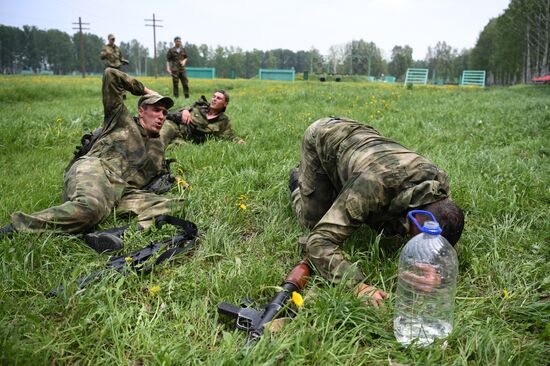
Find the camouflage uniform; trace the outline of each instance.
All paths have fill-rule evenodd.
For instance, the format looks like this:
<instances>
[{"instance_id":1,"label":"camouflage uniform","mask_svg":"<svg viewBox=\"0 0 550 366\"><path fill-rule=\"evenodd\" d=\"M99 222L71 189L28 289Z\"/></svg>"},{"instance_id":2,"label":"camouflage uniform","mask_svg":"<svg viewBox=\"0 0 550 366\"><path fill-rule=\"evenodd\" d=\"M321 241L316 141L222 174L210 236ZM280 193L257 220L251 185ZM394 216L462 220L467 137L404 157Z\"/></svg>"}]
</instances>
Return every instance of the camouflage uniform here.
<instances>
[{"instance_id":1,"label":"camouflage uniform","mask_svg":"<svg viewBox=\"0 0 550 366\"><path fill-rule=\"evenodd\" d=\"M105 68L110 67L118 69L125 63L121 51L119 47L115 45L111 45L107 44L108 45L103 45L100 55L101 59L105 60Z\"/></svg>"},{"instance_id":2,"label":"camouflage uniform","mask_svg":"<svg viewBox=\"0 0 550 366\"><path fill-rule=\"evenodd\" d=\"M188 80L186 74L186 70L184 66L182 66L180 62L188 58L184 47L176 48L178 47L173 47L168 50L167 55L167 60L169 64L172 78L173 86L173 94L175 97L179 97L178 81L181 80L182 85L185 98L189 98L189 93Z\"/></svg>"},{"instance_id":3,"label":"camouflage uniform","mask_svg":"<svg viewBox=\"0 0 550 366\"><path fill-rule=\"evenodd\" d=\"M65 203L29 215L17 211L11 216L13 225L17 231L32 232L50 231L76 233L87 231L106 218L115 207L119 213L131 213L137 216L143 227L149 226L152 218L159 215L168 213L180 203L180 199L158 195L141 189L163 170L164 147L159 137L148 137L138 119L132 116L122 101L122 93L126 90L135 95L143 95L144 87L142 83L116 69L108 68L104 71L103 84L103 101L105 114L102 134L87 154L76 161L64 175L64 193Z\"/></svg>"},{"instance_id":4,"label":"camouflage uniform","mask_svg":"<svg viewBox=\"0 0 550 366\"><path fill-rule=\"evenodd\" d=\"M363 281L364 275L356 266L345 259L340 246L363 222L376 230L383 230L384 234L405 236L408 231L407 211L446 198L450 193L446 174L424 157L381 135L373 128L354 121L334 118L324 118L313 123L305 132L302 144L301 159L298 174L298 188L291 193L292 204L301 224L312 229L305 247L305 253L323 277L336 283L342 281L344 273L348 272L348 282L357 283Z\"/></svg>"},{"instance_id":5,"label":"camouflage uniform","mask_svg":"<svg viewBox=\"0 0 550 366\"><path fill-rule=\"evenodd\" d=\"M231 127L231 123L229 117L223 112L213 119L208 120L207 115L210 106L205 96L201 96L201 98L190 107L181 109L177 112L172 112L168 113L166 122L163 126L160 133L162 141L166 146L179 140L191 141L195 143L202 143L209 137L218 137L228 139L234 142L241 139L236 136ZM181 123L182 110L188 110L191 115L191 122L189 125Z\"/></svg>"}]
</instances>

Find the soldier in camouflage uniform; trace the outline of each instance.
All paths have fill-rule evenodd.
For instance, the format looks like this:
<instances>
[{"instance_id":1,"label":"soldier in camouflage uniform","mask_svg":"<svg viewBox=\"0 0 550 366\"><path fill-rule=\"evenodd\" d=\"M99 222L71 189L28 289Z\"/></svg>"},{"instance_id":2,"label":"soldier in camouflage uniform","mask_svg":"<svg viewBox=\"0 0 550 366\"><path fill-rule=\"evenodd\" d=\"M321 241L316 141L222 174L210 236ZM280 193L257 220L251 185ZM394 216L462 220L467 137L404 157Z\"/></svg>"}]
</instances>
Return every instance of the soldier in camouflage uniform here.
<instances>
[{"instance_id":1,"label":"soldier in camouflage uniform","mask_svg":"<svg viewBox=\"0 0 550 366\"><path fill-rule=\"evenodd\" d=\"M365 224L387 236L415 234L419 231L407 218L407 212L415 208L432 212L443 229L442 235L453 245L459 240L464 222L463 212L449 199L450 191L446 173L422 156L381 135L373 128L355 121L337 118L324 118L315 122L307 128L304 135L299 168L291 170L289 185L293 207L301 224L312 229L305 244L305 254L322 277L335 283L344 281L355 286L354 292L359 296L370 295L369 301L376 306L387 296L384 292L364 283L365 277L359 268L345 259L340 245L361 225ZM426 272L423 278L428 284L434 279ZM419 215L415 219L421 223L425 219Z\"/></svg>"},{"instance_id":2,"label":"soldier in camouflage uniform","mask_svg":"<svg viewBox=\"0 0 550 366\"><path fill-rule=\"evenodd\" d=\"M115 208L118 214L130 213L136 215L141 227L147 229L155 216L169 213L174 208L181 204L180 199L160 195L144 190L144 187L164 170L164 147L159 137L159 132L165 120L167 109L173 106L173 101L168 97L164 97L145 87L142 83L120 71L112 68L107 68L104 72L102 87L104 114L103 131L88 153L74 162L64 176L64 203L32 214L16 212L11 216L12 224L5 226L0 232L5 234L11 231L32 232L52 231L56 232L77 233L86 232L105 219ZM141 97L138 103L138 117L133 117L123 103L122 95L125 90ZM100 248L91 246L96 250L121 249L105 247Z\"/></svg>"},{"instance_id":3,"label":"soldier in camouflage uniform","mask_svg":"<svg viewBox=\"0 0 550 366\"><path fill-rule=\"evenodd\" d=\"M176 99L179 95L179 80L181 80L182 85L185 98L189 98L189 94L188 79L187 79L185 66L187 62L187 55L185 49L182 45L181 38L178 36L174 38L175 46L169 49L167 53L167 61L166 65L167 71L172 76L173 88L173 94Z\"/></svg>"},{"instance_id":4,"label":"soldier in camouflage uniform","mask_svg":"<svg viewBox=\"0 0 550 366\"><path fill-rule=\"evenodd\" d=\"M119 47L115 45L115 36L112 34L108 34L108 44L103 46L100 55L101 59L105 60L105 68L109 67L119 69L123 65L127 65L128 61L123 58L121 51Z\"/></svg>"},{"instance_id":5,"label":"soldier in camouflage uniform","mask_svg":"<svg viewBox=\"0 0 550 366\"><path fill-rule=\"evenodd\" d=\"M176 112L167 113L167 121L160 132L161 138L166 147L173 142L190 141L197 143L203 143L208 137L217 137L227 139L239 144L245 143L244 140L236 136L231 127L231 123L229 118L225 113L229 100L229 95L223 90L217 90L212 97L209 104L204 95L190 107L184 108Z\"/></svg>"}]
</instances>

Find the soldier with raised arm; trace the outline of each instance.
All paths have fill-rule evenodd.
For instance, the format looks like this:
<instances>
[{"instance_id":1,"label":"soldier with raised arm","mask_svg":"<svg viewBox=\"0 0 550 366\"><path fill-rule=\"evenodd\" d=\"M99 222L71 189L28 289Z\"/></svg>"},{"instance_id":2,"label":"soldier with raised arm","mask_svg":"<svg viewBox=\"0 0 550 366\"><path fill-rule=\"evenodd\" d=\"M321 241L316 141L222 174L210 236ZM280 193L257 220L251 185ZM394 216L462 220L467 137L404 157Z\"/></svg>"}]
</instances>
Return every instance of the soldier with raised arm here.
<instances>
[{"instance_id":1,"label":"soldier with raised arm","mask_svg":"<svg viewBox=\"0 0 550 366\"><path fill-rule=\"evenodd\" d=\"M169 213L181 203L180 199L147 191L146 187L153 179L165 171L164 146L160 138L159 133L164 123L168 109L174 105L171 98L160 95L144 86L141 82L114 68L107 68L104 72L102 87L104 118L101 134L88 153L74 161L64 176L64 203L32 214L17 212L11 215L11 223L0 229L0 235L16 232L39 232L50 231L64 233L86 233L107 218L116 207L117 214L129 213L137 216L140 227L147 228L156 216ZM120 242L113 237L121 237L126 227L91 233L86 238L86 243L99 252L120 249ZM138 103L138 116L132 116L124 103L122 96L125 91L141 97Z\"/></svg>"}]
</instances>

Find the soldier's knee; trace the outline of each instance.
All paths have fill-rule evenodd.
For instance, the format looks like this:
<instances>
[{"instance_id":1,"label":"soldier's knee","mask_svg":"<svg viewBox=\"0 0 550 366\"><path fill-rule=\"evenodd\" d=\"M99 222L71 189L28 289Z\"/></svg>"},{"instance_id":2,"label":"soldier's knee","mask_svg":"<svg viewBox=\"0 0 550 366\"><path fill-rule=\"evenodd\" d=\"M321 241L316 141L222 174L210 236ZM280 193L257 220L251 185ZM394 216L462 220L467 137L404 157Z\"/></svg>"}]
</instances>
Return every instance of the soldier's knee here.
<instances>
[{"instance_id":1,"label":"soldier's knee","mask_svg":"<svg viewBox=\"0 0 550 366\"><path fill-rule=\"evenodd\" d=\"M91 197L87 197L83 198L79 198L74 202L77 207L75 214L81 221L89 223L89 226L92 227L100 222L109 214L110 210L106 202L101 202L101 200Z\"/></svg>"}]
</instances>

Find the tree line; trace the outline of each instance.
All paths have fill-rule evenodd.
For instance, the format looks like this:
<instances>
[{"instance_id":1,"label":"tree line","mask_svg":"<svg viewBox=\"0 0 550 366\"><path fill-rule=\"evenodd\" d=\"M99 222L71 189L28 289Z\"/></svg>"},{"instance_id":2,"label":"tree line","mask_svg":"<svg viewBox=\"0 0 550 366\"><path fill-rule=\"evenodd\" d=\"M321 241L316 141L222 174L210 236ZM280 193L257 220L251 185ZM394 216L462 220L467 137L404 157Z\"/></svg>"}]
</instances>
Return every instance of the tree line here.
<instances>
[{"instance_id":1,"label":"tree line","mask_svg":"<svg viewBox=\"0 0 550 366\"><path fill-rule=\"evenodd\" d=\"M477 42L470 55L470 64L476 68L490 70L490 76L493 82L499 84L511 84L530 81L532 77L547 75L550 70L549 58L550 46L550 0L512 0L503 14L496 18L491 19L481 32Z\"/></svg>"},{"instance_id":2,"label":"tree line","mask_svg":"<svg viewBox=\"0 0 550 366\"><path fill-rule=\"evenodd\" d=\"M404 78L408 67L429 68L431 80L447 83L456 83L463 70L470 69L487 70L489 84L508 84L528 81L534 76L543 75L549 72L550 26L550 0L512 0L503 14L489 21L480 34L475 46L471 49L458 50L444 42L437 42L435 46L429 47L425 59L413 60L413 49L407 45L397 45L392 49L389 61L385 58L382 50L373 42L354 40L345 44L332 46L327 55L323 55L315 48L305 51L294 51L283 49L245 51L238 47L212 47L205 45L185 44L189 67L215 67L217 77L230 77L251 78L256 76L259 68L293 69L298 73L374 76L378 78L389 75L395 76L401 82ZM80 72L80 33L70 34L54 29L42 30L32 26L15 27L0 25L0 71L5 74L27 72L50 72L56 74L76 74ZM158 41L156 62L149 50L134 39L119 45L124 56L131 62L123 70L138 75L165 74L166 54L172 43ZM106 40L93 34L83 33L84 66L87 73L98 74L102 72L104 65L98 54Z\"/></svg>"}]
</instances>

